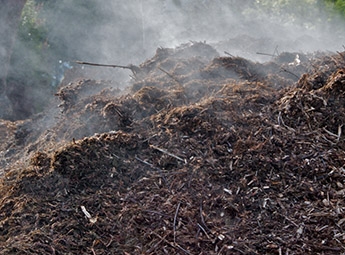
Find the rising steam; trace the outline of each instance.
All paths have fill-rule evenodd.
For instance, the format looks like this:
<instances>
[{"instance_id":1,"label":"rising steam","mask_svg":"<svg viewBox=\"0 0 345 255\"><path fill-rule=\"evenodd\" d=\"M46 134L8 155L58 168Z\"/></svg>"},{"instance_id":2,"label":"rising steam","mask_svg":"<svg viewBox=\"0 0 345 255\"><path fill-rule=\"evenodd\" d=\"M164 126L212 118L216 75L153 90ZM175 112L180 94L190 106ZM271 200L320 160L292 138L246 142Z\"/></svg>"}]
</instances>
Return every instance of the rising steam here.
<instances>
[{"instance_id":1,"label":"rising steam","mask_svg":"<svg viewBox=\"0 0 345 255\"><path fill-rule=\"evenodd\" d=\"M38 1L28 0L27 3L41 2L37 9L40 18L45 27L45 40L40 47L39 51L33 52L28 46L28 41L36 39L31 34L23 41L16 44L17 57L12 61L11 76L14 86L21 84L19 92L36 96L29 97L26 101L32 102L44 97L51 90L45 89L58 84L61 76L61 63L68 65L73 61L78 60L98 63L120 65L139 64L154 55L155 50L159 47L174 47L190 41L205 41L217 49L221 55L225 51L235 55L258 61L269 61L270 57L256 54L262 52L270 54L283 51L298 52L330 51L341 50L344 43L344 20L337 23L328 21L329 16L320 0L318 5L314 4L309 6L305 1L286 1L291 4L277 8L267 8L258 1L186 0L163 0L93 1L89 0L81 1L62 0L58 1ZM126 86L130 71L99 68L94 72L88 73L90 79L100 79L115 80ZM39 76L39 81L29 82L33 75ZM41 84L39 91L32 89L37 83ZM36 69L31 74L27 71L31 68ZM307 2L315 4L316 0L311 0ZM0 44L0 55L4 50ZM14 95L19 91L13 90ZM22 110L30 108L25 106ZM36 108L31 112L37 112Z\"/></svg>"},{"instance_id":2,"label":"rising steam","mask_svg":"<svg viewBox=\"0 0 345 255\"><path fill-rule=\"evenodd\" d=\"M265 39L259 47L264 47L272 52L277 44L281 51L297 51L334 50L340 49L344 38L338 38L340 33L331 33L326 21L327 17L325 11L320 7L316 9L309 8L307 4L302 5L297 3L283 10L284 13L264 11L260 10L252 1L235 1L205 0L201 1L185 0L167 0L163 1L151 0L111 1L102 2L92 6L92 14L87 6L74 5L74 1L59 1L60 12L48 13L48 20L50 14L57 23L51 31L50 40L56 45L64 45L66 58L97 61L114 64L137 64L152 56L157 47L173 47L189 41L205 41L209 43L216 43L245 35L255 40ZM246 45L230 44L226 47L229 52L235 51L240 54L255 54L254 48L251 52L245 52ZM295 6L296 10L291 8Z\"/></svg>"}]
</instances>

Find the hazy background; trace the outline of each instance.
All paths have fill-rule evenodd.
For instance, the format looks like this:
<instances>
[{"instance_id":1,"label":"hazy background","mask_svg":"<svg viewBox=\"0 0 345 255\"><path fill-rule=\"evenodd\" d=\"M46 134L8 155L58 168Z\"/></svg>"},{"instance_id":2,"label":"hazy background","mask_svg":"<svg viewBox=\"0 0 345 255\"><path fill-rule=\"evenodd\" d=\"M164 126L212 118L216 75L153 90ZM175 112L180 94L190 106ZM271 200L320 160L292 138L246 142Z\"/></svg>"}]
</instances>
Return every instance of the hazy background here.
<instances>
[{"instance_id":1,"label":"hazy background","mask_svg":"<svg viewBox=\"0 0 345 255\"><path fill-rule=\"evenodd\" d=\"M258 61L271 60L265 56L259 55L255 52L273 53L276 47L281 51L295 51L312 52L317 50L328 51L344 50L344 20L333 7L341 0L279 0L275 1L263 0L134 0L28 0L24 9L12 58L9 80L13 88L21 88L13 91L29 102L35 102L34 108L24 115L41 111L46 103L43 99L54 93L58 85L61 73L75 60L79 60L106 64L137 65L153 56L157 47L174 47L190 41L204 41L213 45L222 55L224 50L232 54ZM124 87L127 83L130 72L125 70L95 68L88 78L103 79L116 79Z\"/></svg>"},{"instance_id":2,"label":"hazy background","mask_svg":"<svg viewBox=\"0 0 345 255\"><path fill-rule=\"evenodd\" d=\"M160 46L167 47L173 47L189 41L205 41L211 43L227 40L242 35L247 35L254 38L267 38L277 42L284 41L290 41L290 49L294 47L294 41L302 37L310 36L314 39L307 41L302 45L296 45L294 50L313 51L317 49L326 50L341 49L343 42L342 36L344 24L336 24L338 20L331 16L325 6L323 1L292 0L288 1L266 1L232 0L225 1L217 0L129 0L125 1L113 0L92 1L88 0L61 0L48 6L47 2L41 17L47 25L47 42L66 60L79 59L121 64L138 63L153 55L156 48ZM229 45L229 51L237 48L241 45Z\"/></svg>"}]
</instances>

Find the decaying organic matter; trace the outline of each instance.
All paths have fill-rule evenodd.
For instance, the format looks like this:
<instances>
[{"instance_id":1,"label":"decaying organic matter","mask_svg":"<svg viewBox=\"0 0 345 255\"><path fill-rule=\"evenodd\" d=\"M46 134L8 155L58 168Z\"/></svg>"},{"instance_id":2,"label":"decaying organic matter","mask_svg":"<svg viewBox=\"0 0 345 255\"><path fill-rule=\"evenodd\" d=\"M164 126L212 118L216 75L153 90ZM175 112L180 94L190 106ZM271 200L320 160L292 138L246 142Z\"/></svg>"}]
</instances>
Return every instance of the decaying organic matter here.
<instances>
[{"instance_id":1,"label":"decaying organic matter","mask_svg":"<svg viewBox=\"0 0 345 255\"><path fill-rule=\"evenodd\" d=\"M4 170L1 182L0 217L0 254L280 254L345 254L344 224L345 220L345 155L344 148L345 62L344 53L326 54L299 54L300 62L292 63L296 54L283 53L267 63L258 63L238 57L220 56L210 45L194 42L174 49L158 49L155 56L139 66L142 70L126 91L120 91L110 82L87 80L81 80L62 87L57 95L61 102L59 111L50 110L35 117L36 119L13 123L2 121L0 127L7 136L1 136L1 164Z\"/></svg>"}]
</instances>

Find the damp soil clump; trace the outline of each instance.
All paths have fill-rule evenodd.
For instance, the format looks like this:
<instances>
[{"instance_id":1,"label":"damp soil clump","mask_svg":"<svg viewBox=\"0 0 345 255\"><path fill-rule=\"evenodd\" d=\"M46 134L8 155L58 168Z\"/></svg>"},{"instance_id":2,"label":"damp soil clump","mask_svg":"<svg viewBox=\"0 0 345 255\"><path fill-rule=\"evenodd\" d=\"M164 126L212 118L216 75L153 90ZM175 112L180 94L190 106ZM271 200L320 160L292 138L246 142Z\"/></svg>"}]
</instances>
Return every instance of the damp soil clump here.
<instances>
[{"instance_id":1,"label":"damp soil clump","mask_svg":"<svg viewBox=\"0 0 345 255\"><path fill-rule=\"evenodd\" d=\"M0 161L3 171L0 184L0 238L1 254L340 254L345 252L345 238L343 231L345 220L344 128L345 82L345 52L321 54L283 53L267 63L258 63L236 56L222 56L207 43L192 42L173 49L159 48L153 57L140 65L128 88L120 91L115 82L81 79L62 86L51 104L55 106L29 120L15 122L1 121L1 150Z\"/></svg>"}]
</instances>

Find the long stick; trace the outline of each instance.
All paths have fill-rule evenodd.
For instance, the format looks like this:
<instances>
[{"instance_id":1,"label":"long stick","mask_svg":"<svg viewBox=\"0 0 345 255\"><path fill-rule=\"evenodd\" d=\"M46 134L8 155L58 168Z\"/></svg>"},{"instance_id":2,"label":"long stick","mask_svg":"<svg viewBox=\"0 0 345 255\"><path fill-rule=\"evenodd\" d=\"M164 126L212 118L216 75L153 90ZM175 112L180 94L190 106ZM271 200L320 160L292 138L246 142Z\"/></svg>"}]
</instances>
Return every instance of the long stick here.
<instances>
[{"instance_id":1,"label":"long stick","mask_svg":"<svg viewBox=\"0 0 345 255\"><path fill-rule=\"evenodd\" d=\"M75 63L80 64L86 65L97 66L108 67L119 68L130 69L130 67L128 66L117 65L101 64L88 62L80 61L74 61Z\"/></svg>"},{"instance_id":2,"label":"long stick","mask_svg":"<svg viewBox=\"0 0 345 255\"><path fill-rule=\"evenodd\" d=\"M73 61L78 64L94 66L105 67L119 68L128 69L132 71L134 75L138 73L140 70L140 68L132 64L127 66L119 65L102 64L89 62L81 61L77 61Z\"/></svg>"},{"instance_id":3,"label":"long stick","mask_svg":"<svg viewBox=\"0 0 345 255\"><path fill-rule=\"evenodd\" d=\"M255 54L268 56L275 57L275 55L273 54L265 53L259 52L255 52L257 53Z\"/></svg>"}]
</instances>

